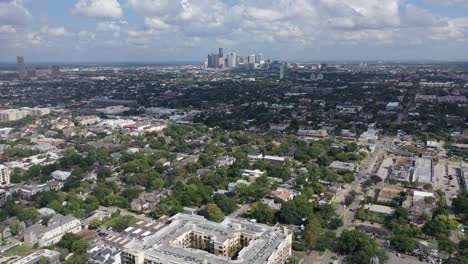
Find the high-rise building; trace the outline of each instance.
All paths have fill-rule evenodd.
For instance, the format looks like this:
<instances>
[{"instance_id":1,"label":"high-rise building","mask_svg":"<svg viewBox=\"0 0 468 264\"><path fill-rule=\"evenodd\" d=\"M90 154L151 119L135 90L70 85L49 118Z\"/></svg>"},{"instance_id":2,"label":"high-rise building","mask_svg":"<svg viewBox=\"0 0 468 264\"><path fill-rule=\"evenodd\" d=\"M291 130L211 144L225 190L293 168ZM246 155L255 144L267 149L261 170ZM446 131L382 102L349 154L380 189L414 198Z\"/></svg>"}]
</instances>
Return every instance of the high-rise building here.
<instances>
[{"instance_id":1,"label":"high-rise building","mask_svg":"<svg viewBox=\"0 0 468 264\"><path fill-rule=\"evenodd\" d=\"M288 67L287 63L283 63L280 65L279 78L281 80L282 80L286 78L287 76L287 69Z\"/></svg>"},{"instance_id":2,"label":"high-rise building","mask_svg":"<svg viewBox=\"0 0 468 264\"><path fill-rule=\"evenodd\" d=\"M223 58L224 57L224 53L223 48L219 48L219 53L218 54L219 58Z\"/></svg>"},{"instance_id":3,"label":"high-rise building","mask_svg":"<svg viewBox=\"0 0 468 264\"><path fill-rule=\"evenodd\" d=\"M252 54L248 56L248 63L250 64L251 63L255 63L255 61L256 55L254 54Z\"/></svg>"},{"instance_id":4,"label":"high-rise building","mask_svg":"<svg viewBox=\"0 0 468 264\"><path fill-rule=\"evenodd\" d=\"M260 64L262 60L262 54L256 54L255 57L255 63L256 63Z\"/></svg>"},{"instance_id":5,"label":"high-rise building","mask_svg":"<svg viewBox=\"0 0 468 264\"><path fill-rule=\"evenodd\" d=\"M26 72L24 63L24 59L23 56L17 56L17 65L19 78L22 79L26 77Z\"/></svg>"},{"instance_id":6,"label":"high-rise building","mask_svg":"<svg viewBox=\"0 0 468 264\"><path fill-rule=\"evenodd\" d=\"M51 75L54 76L59 76L60 74L60 66L58 65L52 65L51 70Z\"/></svg>"},{"instance_id":7,"label":"high-rise building","mask_svg":"<svg viewBox=\"0 0 468 264\"><path fill-rule=\"evenodd\" d=\"M232 52L228 58L228 67L232 69L233 69L237 67L237 57L235 52Z\"/></svg>"},{"instance_id":8,"label":"high-rise building","mask_svg":"<svg viewBox=\"0 0 468 264\"><path fill-rule=\"evenodd\" d=\"M213 63L213 68L218 68L219 64L219 54L214 54L212 55Z\"/></svg>"},{"instance_id":9,"label":"high-rise building","mask_svg":"<svg viewBox=\"0 0 468 264\"><path fill-rule=\"evenodd\" d=\"M0 186L10 185L10 179L11 171L7 166L0 164Z\"/></svg>"}]
</instances>

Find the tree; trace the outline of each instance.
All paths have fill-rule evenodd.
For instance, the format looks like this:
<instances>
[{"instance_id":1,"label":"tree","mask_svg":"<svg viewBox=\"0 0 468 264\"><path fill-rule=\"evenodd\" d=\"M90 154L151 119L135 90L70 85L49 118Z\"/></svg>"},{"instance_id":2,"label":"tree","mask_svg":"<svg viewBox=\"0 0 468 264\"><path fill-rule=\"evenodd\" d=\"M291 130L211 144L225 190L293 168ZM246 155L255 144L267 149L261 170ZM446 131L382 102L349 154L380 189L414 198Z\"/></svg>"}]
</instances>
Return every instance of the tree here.
<instances>
[{"instance_id":1,"label":"tree","mask_svg":"<svg viewBox=\"0 0 468 264\"><path fill-rule=\"evenodd\" d=\"M18 216L18 219L26 223L28 226L33 224L39 221L40 217L40 215L36 208L30 207L21 211Z\"/></svg>"},{"instance_id":2,"label":"tree","mask_svg":"<svg viewBox=\"0 0 468 264\"><path fill-rule=\"evenodd\" d=\"M261 202L255 202L252 206L252 216L257 222L262 223L273 223L274 221L274 210L267 205Z\"/></svg>"},{"instance_id":3,"label":"tree","mask_svg":"<svg viewBox=\"0 0 468 264\"><path fill-rule=\"evenodd\" d=\"M371 259L375 256L379 257L380 263L384 263L388 258L385 252L378 247L377 243L366 234L357 230L345 230L342 234L338 241L337 249L340 254L344 254L348 255L348 261L354 264L371 263Z\"/></svg>"},{"instance_id":4,"label":"tree","mask_svg":"<svg viewBox=\"0 0 468 264\"><path fill-rule=\"evenodd\" d=\"M304 238L306 246L311 249L315 249L318 247L318 243L320 239L320 237L322 233L322 228L319 220L315 217L313 217L313 218L309 220L309 222L306 227Z\"/></svg>"},{"instance_id":5,"label":"tree","mask_svg":"<svg viewBox=\"0 0 468 264\"><path fill-rule=\"evenodd\" d=\"M457 245L447 237L442 237L438 238L438 249L446 252L450 255L457 250Z\"/></svg>"},{"instance_id":6,"label":"tree","mask_svg":"<svg viewBox=\"0 0 468 264\"><path fill-rule=\"evenodd\" d=\"M213 197L213 200L216 204L223 212L225 214L229 214L231 213L238 207L236 202L235 199L232 198L227 196L228 195L216 193Z\"/></svg>"},{"instance_id":7,"label":"tree","mask_svg":"<svg viewBox=\"0 0 468 264\"><path fill-rule=\"evenodd\" d=\"M209 220L211 221L220 222L224 219L224 215L220 208L215 204L214 203L210 203L208 204L207 205L207 215Z\"/></svg>"},{"instance_id":8,"label":"tree","mask_svg":"<svg viewBox=\"0 0 468 264\"><path fill-rule=\"evenodd\" d=\"M93 230L93 229L97 229L101 226L102 222L98 219L93 219L92 221L91 219L90 225L89 223L88 229Z\"/></svg>"},{"instance_id":9,"label":"tree","mask_svg":"<svg viewBox=\"0 0 468 264\"><path fill-rule=\"evenodd\" d=\"M177 199L170 197L166 198L164 198L158 203L154 212L153 211L153 216L157 218L158 218L164 215L171 216L177 213L182 212L183 208L181 204Z\"/></svg>"},{"instance_id":10,"label":"tree","mask_svg":"<svg viewBox=\"0 0 468 264\"><path fill-rule=\"evenodd\" d=\"M445 237L449 235L449 229L446 223L441 220L436 219L432 219L424 225L423 230L424 233L432 237L437 238L444 236L446 236Z\"/></svg>"},{"instance_id":11,"label":"tree","mask_svg":"<svg viewBox=\"0 0 468 264\"><path fill-rule=\"evenodd\" d=\"M17 220L18 221L13 222L10 226L10 230L12 235L15 236L19 234L21 230L21 222Z\"/></svg>"},{"instance_id":12,"label":"tree","mask_svg":"<svg viewBox=\"0 0 468 264\"><path fill-rule=\"evenodd\" d=\"M337 217L333 218L332 218L329 223L328 226L329 229L335 230L342 226L343 226L343 220Z\"/></svg>"},{"instance_id":13,"label":"tree","mask_svg":"<svg viewBox=\"0 0 468 264\"><path fill-rule=\"evenodd\" d=\"M453 203L452 203L457 213L463 215L464 219L468 221L468 190L465 190L465 191L458 194L456 199L453 200Z\"/></svg>"},{"instance_id":14,"label":"tree","mask_svg":"<svg viewBox=\"0 0 468 264\"><path fill-rule=\"evenodd\" d=\"M417 241L412 238L408 236L400 235L396 235L398 236L394 236L391 240L392 245L394 246L397 251L404 253L409 253L413 252L416 247Z\"/></svg>"},{"instance_id":15,"label":"tree","mask_svg":"<svg viewBox=\"0 0 468 264\"><path fill-rule=\"evenodd\" d=\"M79 236L73 233L65 233L59 242L58 245L60 247L68 250L71 251L72 249L73 242L79 240Z\"/></svg>"},{"instance_id":16,"label":"tree","mask_svg":"<svg viewBox=\"0 0 468 264\"><path fill-rule=\"evenodd\" d=\"M78 239L80 240L74 240L71 246L71 251L76 254L84 254L86 253L89 246L87 241L82 239Z\"/></svg>"}]
</instances>

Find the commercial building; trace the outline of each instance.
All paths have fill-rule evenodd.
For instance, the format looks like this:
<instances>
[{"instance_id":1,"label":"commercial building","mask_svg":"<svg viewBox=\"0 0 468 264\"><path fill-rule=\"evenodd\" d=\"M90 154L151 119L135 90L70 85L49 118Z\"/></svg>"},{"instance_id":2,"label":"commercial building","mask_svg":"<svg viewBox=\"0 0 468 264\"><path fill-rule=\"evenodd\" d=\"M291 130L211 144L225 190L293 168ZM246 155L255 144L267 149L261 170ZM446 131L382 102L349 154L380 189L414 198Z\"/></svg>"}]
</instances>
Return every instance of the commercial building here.
<instances>
[{"instance_id":1,"label":"commercial building","mask_svg":"<svg viewBox=\"0 0 468 264\"><path fill-rule=\"evenodd\" d=\"M415 164L415 169L413 175L413 182L416 182L422 184L432 184L433 171L432 160L431 158L427 158L423 157L421 158L417 158Z\"/></svg>"},{"instance_id":2,"label":"commercial building","mask_svg":"<svg viewBox=\"0 0 468 264\"><path fill-rule=\"evenodd\" d=\"M468 188L467 184L468 182L468 167L464 166L462 166L459 171L459 177L461 184L461 188L462 186L463 190L467 190Z\"/></svg>"},{"instance_id":3,"label":"commercial building","mask_svg":"<svg viewBox=\"0 0 468 264\"><path fill-rule=\"evenodd\" d=\"M333 161L330 165L330 168L334 169L338 171L349 172L354 171L355 167L355 164L350 162Z\"/></svg>"},{"instance_id":4,"label":"commercial building","mask_svg":"<svg viewBox=\"0 0 468 264\"><path fill-rule=\"evenodd\" d=\"M80 126L87 126L96 124L102 120L97 116L95 115L91 115L89 116L80 116L75 118L76 123Z\"/></svg>"},{"instance_id":5,"label":"commercial building","mask_svg":"<svg viewBox=\"0 0 468 264\"><path fill-rule=\"evenodd\" d=\"M17 56L17 65L19 78L22 79L26 77L26 71L24 63L24 57L22 56Z\"/></svg>"},{"instance_id":6,"label":"commercial building","mask_svg":"<svg viewBox=\"0 0 468 264\"><path fill-rule=\"evenodd\" d=\"M7 166L0 164L0 186L10 185L10 180L11 170Z\"/></svg>"},{"instance_id":7,"label":"commercial building","mask_svg":"<svg viewBox=\"0 0 468 264\"><path fill-rule=\"evenodd\" d=\"M12 109L8 109L4 110L0 110L0 122L16 121L25 118L28 114L29 116L29 111L24 110Z\"/></svg>"},{"instance_id":8,"label":"commercial building","mask_svg":"<svg viewBox=\"0 0 468 264\"><path fill-rule=\"evenodd\" d=\"M279 78L281 80L282 80L286 78L287 76L287 69L288 67L287 63L283 63L280 65Z\"/></svg>"},{"instance_id":9,"label":"commercial building","mask_svg":"<svg viewBox=\"0 0 468 264\"><path fill-rule=\"evenodd\" d=\"M399 102L389 102L386 106L386 111L398 111L399 109Z\"/></svg>"},{"instance_id":10,"label":"commercial building","mask_svg":"<svg viewBox=\"0 0 468 264\"><path fill-rule=\"evenodd\" d=\"M39 224L32 225L24 231L24 240L27 245L32 246L36 244L36 243L41 247L53 245L59 242L62 237L65 233L77 233L82 230L80 221L71 215L64 216L60 214L56 214L49 221L47 226Z\"/></svg>"},{"instance_id":11,"label":"commercial building","mask_svg":"<svg viewBox=\"0 0 468 264\"><path fill-rule=\"evenodd\" d=\"M151 264L214 263L224 264L233 263L264 263L275 264L286 263L291 254L292 235L289 231L278 226L271 227L266 225L253 223L246 220L242 220L227 218L221 223L211 222L200 216L178 213L158 229L144 232L144 229L129 227L127 232L143 234L140 239L133 239L124 245L122 260L123 264Z\"/></svg>"}]
</instances>

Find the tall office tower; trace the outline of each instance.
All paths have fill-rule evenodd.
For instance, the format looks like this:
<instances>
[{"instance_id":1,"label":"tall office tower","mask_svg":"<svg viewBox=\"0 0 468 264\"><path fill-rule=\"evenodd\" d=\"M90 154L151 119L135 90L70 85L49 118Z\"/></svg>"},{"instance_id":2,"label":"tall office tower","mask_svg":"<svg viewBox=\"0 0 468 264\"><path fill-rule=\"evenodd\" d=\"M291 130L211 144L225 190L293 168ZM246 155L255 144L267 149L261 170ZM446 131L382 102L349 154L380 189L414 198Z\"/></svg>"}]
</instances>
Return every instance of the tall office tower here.
<instances>
[{"instance_id":1,"label":"tall office tower","mask_svg":"<svg viewBox=\"0 0 468 264\"><path fill-rule=\"evenodd\" d=\"M26 77L26 72L24 63L24 59L23 56L17 56L17 66L18 70L19 78L22 79Z\"/></svg>"},{"instance_id":2,"label":"tall office tower","mask_svg":"<svg viewBox=\"0 0 468 264\"><path fill-rule=\"evenodd\" d=\"M219 62L219 59L218 54L216 54L210 53L212 54L208 54L208 68L216 68Z\"/></svg>"},{"instance_id":3,"label":"tall office tower","mask_svg":"<svg viewBox=\"0 0 468 264\"><path fill-rule=\"evenodd\" d=\"M225 58L219 58L218 61L218 68L224 69L226 65L225 62Z\"/></svg>"},{"instance_id":4,"label":"tall office tower","mask_svg":"<svg viewBox=\"0 0 468 264\"><path fill-rule=\"evenodd\" d=\"M59 76L61 72L60 71L60 66L58 65L52 65L51 74L53 76Z\"/></svg>"},{"instance_id":5,"label":"tall office tower","mask_svg":"<svg viewBox=\"0 0 468 264\"><path fill-rule=\"evenodd\" d=\"M250 64L251 63L255 63L255 57L257 57L253 54L251 55L249 55L248 58L248 63Z\"/></svg>"},{"instance_id":6,"label":"tall office tower","mask_svg":"<svg viewBox=\"0 0 468 264\"><path fill-rule=\"evenodd\" d=\"M232 69L236 68L237 64L237 57L235 52L232 52L229 57L228 60L228 67Z\"/></svg>"},{"instance_id":7,"label":"tall office tower","mask_svg":"<svg viewBox=\"0 0 468 264\"><path fill-rule=\"evenodd\" d=\"M224 57L224 53L223 48L219 48L219 54L218 52L219 58L223 58Z\"/></svg>"},{"instance_id":8,"label":"tall office tower","mask_svg":"<svg viewBox=\"0 0 468 264\"><path fill-rule=\"evenodd\" d=\"M218 68L219 64L219 54L214 54L212 55L213 63L213 68Z\"/></svg>"},{"instance_id":9,"label":"tall office tower","mask_svg":"<svg viewBox=\"0 0 468 264\"><path fill-rule=\"evenodd\" d=\"M287 63L282 63L280 66L279 79L282 80L286 78L287 76Z\"/></svg>"},{"instance_id":10,"label":"tall office tower","mask_svg":"<svg viewBox=\"0 0 468 264\"><path fill-rule=\"evenodd\" d=\"M255 63L259 63L257 64L261 63L262 59L262 54L256 54L255 57Z\"/></svg>"}]
</instances>

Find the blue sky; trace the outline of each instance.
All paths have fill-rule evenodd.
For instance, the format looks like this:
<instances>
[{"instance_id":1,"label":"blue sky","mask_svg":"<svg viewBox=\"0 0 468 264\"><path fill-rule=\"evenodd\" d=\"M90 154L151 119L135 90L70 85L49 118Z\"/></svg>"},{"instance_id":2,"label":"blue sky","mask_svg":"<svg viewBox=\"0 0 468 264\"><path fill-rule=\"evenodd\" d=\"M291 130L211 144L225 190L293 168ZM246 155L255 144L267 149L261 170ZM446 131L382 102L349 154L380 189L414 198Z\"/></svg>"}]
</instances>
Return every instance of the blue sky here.
<instances>
[{"instance_id":1,"label":"blue sky","mask_svg":"<svg viewBox=\"0 0 468 264\"><path fill-rule=\"evenodd\" d=\"M207 53L222 47L228 52L235 52L242 55L261 53L268 57L281 60L411 60L416 59L439 60L468 60L468 0L268 0L0 0L0 62L14 62L16 55L24 55L27 61L91 62L96 61L203 61Z\"/></svg>"}]
</instances>

